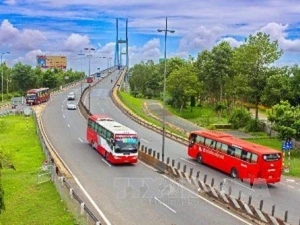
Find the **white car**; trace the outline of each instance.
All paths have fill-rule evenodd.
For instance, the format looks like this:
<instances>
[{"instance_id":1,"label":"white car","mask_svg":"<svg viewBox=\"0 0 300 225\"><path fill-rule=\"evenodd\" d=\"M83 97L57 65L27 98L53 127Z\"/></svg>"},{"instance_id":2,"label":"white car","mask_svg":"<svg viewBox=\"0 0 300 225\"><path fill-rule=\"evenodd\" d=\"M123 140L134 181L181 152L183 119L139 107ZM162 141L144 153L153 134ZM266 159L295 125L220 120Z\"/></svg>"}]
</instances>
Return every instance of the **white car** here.
<instances>
[{"instance_id":1,"label":"white car","mask_svg":"<svg viewBox=\"0 0 300 225\"><path fill-rule=\"evenodd\" d=\"M70 92L67 97L68 100L75 100L75 93L74 92Z\"/></svg>"},{"instance_id":2,"label":"white car","mask_svg":"<svg viewBox=\"0 0 300 225\"><path fill-rule=\"evenodd\" d=\"M76 110L77 108L77 106L75 102L68 102L67 105L67 109L70 110Z\"/></svg>"}]
</instances>

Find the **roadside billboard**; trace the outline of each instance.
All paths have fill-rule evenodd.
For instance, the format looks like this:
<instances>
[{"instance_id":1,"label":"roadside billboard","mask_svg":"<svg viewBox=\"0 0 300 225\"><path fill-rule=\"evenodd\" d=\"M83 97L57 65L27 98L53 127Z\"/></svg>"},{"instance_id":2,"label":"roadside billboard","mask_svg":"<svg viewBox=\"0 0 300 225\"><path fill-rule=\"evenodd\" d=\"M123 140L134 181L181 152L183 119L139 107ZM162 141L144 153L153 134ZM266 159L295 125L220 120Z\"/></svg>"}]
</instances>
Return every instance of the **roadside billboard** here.
<instances>
[{"instance_id":1,"label":"roadside billboard","mask_svg":"<svg viewBox=\"0 0 300 225\"><path fill-rule=\"evenodd\" d=\"M42 55L38 55L37 58L37 66L39 66L43 68L57 68L66 69L67 63L67 57L65 56L52 56Z\"/></svg>"}]
</instances>

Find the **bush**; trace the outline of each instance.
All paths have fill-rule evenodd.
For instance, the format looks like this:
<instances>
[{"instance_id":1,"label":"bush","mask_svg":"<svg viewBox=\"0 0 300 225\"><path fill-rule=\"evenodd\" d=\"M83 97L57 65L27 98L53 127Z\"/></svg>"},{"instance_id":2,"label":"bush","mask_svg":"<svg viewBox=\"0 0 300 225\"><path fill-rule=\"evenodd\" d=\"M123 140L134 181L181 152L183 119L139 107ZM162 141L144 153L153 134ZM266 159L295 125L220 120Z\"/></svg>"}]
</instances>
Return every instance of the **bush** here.
<instances>
[{"instance_id":1,"label":"bush","mask_svg":"<svg viewBox=\"0 0 300 225\"><path fill-rule=\"evenodd\" d=\"M249 132L257 132L262 130L263 123L262 125L261 122L259 120L253 119L251 118L248 122L245 128L246 131Z\"/></svg>"},{"instance_id":2,"label":"bush","mask_svg":"<svg viewBox=\"0 0 300 225\"><path fill-rule=\"evenodd\" d=\"M246 126L251 119L251 116L249 111L244 107L236 107L238 108L234 108L233 111L230 116L228 121L232 126L233 129L238 129Z\"/></svg>"}]
</instances>

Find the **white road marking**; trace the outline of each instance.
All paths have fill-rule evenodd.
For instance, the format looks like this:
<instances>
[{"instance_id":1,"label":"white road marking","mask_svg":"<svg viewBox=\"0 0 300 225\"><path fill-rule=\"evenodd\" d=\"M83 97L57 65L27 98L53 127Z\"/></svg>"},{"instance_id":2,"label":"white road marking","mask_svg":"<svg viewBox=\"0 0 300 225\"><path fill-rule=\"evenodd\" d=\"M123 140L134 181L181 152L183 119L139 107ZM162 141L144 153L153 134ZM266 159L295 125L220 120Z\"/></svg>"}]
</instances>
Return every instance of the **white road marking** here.
<instances>
[{"instance_id":1,"label":"white road marking","mask_svg":"<svg viewBox=\"0 0 300 225\"><path fill-rule=\"evenodd\" d=\"M68 124L68 127L70 127L70 124Z\"/></svg>"},{"instance_id":2,"label":"white road marking","mask_svg":"<svg viewBox=\"0 0 300 225\"><path fill-rule=\"evenodd\" d=\"M286 179L286 182L295 182L295 180L293 179Z\"/></svg>"},{"instance_id":3,"label":"white road marking","mask_svg":"<svg viewBox=\"0 0 300 225\"><path fill-rule=\"evenodd\" d=\"M252 225L252 223L250 223L242 218L241 218L234 214L229 211L228 211L216 204L201 196L193 191L192 191L180 184L176 182L170 178L165 175L161 175L164 177L173 183L174 183L180 187L184 189L197 197L219 209L235 218L245 223L245 224Z\"/></svg>"},{"instance_id":4,"label":"white road marking","mask_svg":"<svg viewBox=\"0 0 300 225\"><path fill-rule=\"evenodd\" d=\"M111 167L111 164L109 163L104 159L101 160L107 164L107 165Z\"/></svg>"},{"instance_id":5,"label":"white road marking","mask_svg":"<svg viewBox=\"0 0 300 225\"><path fill-rule=\"evenodd\" d=\"M99 214L103 219L105 221L106 225L112 225L111 223L95 202L88 193L79 181L78 179L73 173L64 161L62 158L61 161L62 161L64 165L70 173L77 184L84 194L88 199Z\"/></svg>"},{"instance_id":6,"label":"white road marking","mask_svg":"<svg viewBox=\"0 0 300 225\"><path fill-rule=\"evenodd\" d=\"M63 118L65 118L65 115L63 113Z\"/></svg>"},{"instance_id":7,"label":"white road marking","mask_svg":"<svg viewBox=\"0 0 300 225\"><path fill-rule=\"evenodd\" d=\"M190 161L183 158L180 158L180 159L193 165L197 165L194 163L190 162Z\"/></svg>"},{"instance_id":8,"label":"white road marking","mask_svg":"<svg viewBox=\"0 0 300 225\"><path fill-rule=\"evenodd\" d=\"M174 213L176 213L176 211L166 204L164 203L156 197L154 197L154 199L164 206L170 210Z\"/></svg>"},{"instance_id":9,"label":"white road marking","mask_svg":"<svg viewBox=\"0 0 300 225\"><path fill-rule=\"evenodd\" d=\"M80 138L78 138L80 142L84 143L82 142L84 141Z\"/></svg>"},{"instance_id":10,"label":"white road marking","mask_svg":"<svg viewBox=\"0 0 300 225\"><path fill-rule=\"evenodd\" d=\"M293 189L296 188L290 185L287 186Z\"/></svg>"},{"instance_id":11,"label":"white road marking","mask_svg":"<svg viewBox=\"0 0 300 225\"><path fill-rule=\"evenodd\" d=\"M104 109L101 109L102 112L104 112Z\"/></svg>"},{"instance_id":12,"label":"white road marking","mask_svg":"<svg viewBox=\"0 0 300 225\"><path fill-rule=\"evenodd\" d=\"M77 178L77 177L74 176L70 170L69 170L71 173L75 181L86 196L95 208L96 210L100 215L103 219L107 225L113 225L110 222L104 214L93 200L81 184Z\"/></svg>"},{"instance_id":13,"label":"white road marking","mask_svg":"<svg viewBox=\"0 0 300 225\"><path fill-rule=\"evenodd\" d=\"M147 143L151 143L150 142L142 138L141 139L141 140Z\"/></svg>"}]
</instances>

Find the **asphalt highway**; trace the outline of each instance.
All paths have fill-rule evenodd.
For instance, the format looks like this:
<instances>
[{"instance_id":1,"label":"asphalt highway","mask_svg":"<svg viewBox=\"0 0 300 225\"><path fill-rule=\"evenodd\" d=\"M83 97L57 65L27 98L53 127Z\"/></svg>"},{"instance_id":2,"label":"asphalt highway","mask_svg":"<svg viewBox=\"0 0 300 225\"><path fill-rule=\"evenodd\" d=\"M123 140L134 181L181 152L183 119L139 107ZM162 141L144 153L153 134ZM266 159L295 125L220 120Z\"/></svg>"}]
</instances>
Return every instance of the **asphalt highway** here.
<instances>
[{"instance_id":1,"label":"asphalt highway","mask_svg":"<svg viewBox=\"0 0 300 225\"><path fill-rule=\"evenodd\" d=\"M127 165L117 166L111 165L105 161L103 157L90 147L86 142L85 134L86 132L86 122L79 112L79 110L67 110L66 106L67 100L67 93L73 90L76 94L78 101L80 93L80 85L64 93L60 93L51 99L42 116L42 120L48 137L55 148L97 207L104 215L106 224L139 224L137 225L157 224L251 224L228 211L200 197L194 192L176 183L172 180L149 167L140 161L134 165ZM118 75L118 70L110 75L109 79L102 80L92 91L90 95L91 103L91 111L95 114L103 113L108 114L114 119L130 127L138 132L141 138L143 144L158 146L161 144L161 136L145 128L134 122L124 115L112 102L110 98L110 91L113 85L110 81L112 77L114 81ZM172 141L167 140L168 154L170 154L170 149L177 149L176 152L184 151L184 146ZM88 98L86 98L84 103L88 103Z\"/></svg>"}]
</instances>

